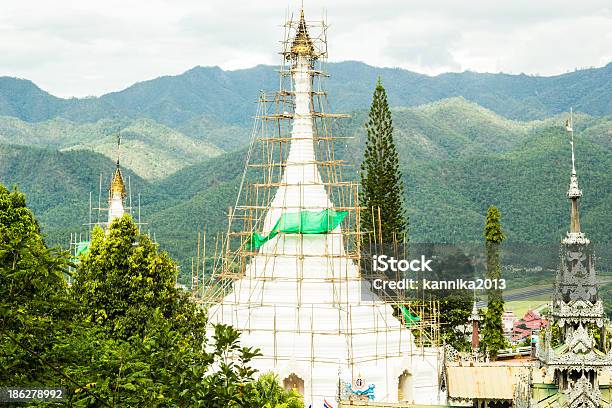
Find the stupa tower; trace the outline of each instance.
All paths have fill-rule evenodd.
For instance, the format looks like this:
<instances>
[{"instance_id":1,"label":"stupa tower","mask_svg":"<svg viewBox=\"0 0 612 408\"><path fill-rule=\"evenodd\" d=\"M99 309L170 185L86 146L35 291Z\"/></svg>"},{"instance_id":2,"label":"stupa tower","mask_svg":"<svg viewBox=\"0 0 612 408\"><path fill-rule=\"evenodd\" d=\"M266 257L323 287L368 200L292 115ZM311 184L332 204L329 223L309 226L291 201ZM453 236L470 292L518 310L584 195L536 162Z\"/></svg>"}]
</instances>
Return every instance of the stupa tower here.
<instances>
[{"instance_id":1,"label":"stupa tower","mask_svg":"<svg viewBox=\"0 0 612 408\"><path fill-rule=\"evenodd\" d=\"M117 138L117 154L116 167L111 182L109 190L108 207L108 225L112 224L112 221L123 216L125 212L124 203L126 196L126 190L120 167L120 148L121 140L119 136Z\"/></svg>"},{"instance_id":2,"label":"stupa tower","mask_svg":"<svg viewBox=\"0 0 612 408\"><path fill-rule=\"evenodd\" d=\"M567 407L595 408L601 406L601 395L598 378L603 372L612 368L612 352L606 349L606 320L602 301L598 295L596 274L591 243L582 231L580 225L578 201L583 195L579 187L575 163L572 116L565 125L570 137L572 165L567 196L570 201L570 224L569 233L561 240L560 257L560 264L556 277L551 314L553 324L558 325L560 332L560 339L552 339L552 324L547 330L545 343L539 354L542 365L552 374L560 396L558 406ZM593 335L599 331L598 341ZM560 344L553 344L556 340Z\"/></svg>"},{"instance_id":3,"label":"stupa tower","mask_svg":"<svg viewBox=\"0 0 612 408\"><path fill-rule=\"evenodd\" d=\"M326 24L307 22L302 9L299 19L287 21L280 77L280 90L271 94L262 93L242 184L235 207L229 212L230 220L221 267L215 271L202 300L209 306L209 322L230 324L242 332L242 344L261 348L263 355L253 362L260 373L271 371L276 372L287 389L296 389L305 396L305 406L321 407L326 399L334 408L339 398L362 398L393 402L397 400L438 403L438 349L416 348L411 332L394 316L393 307L379 299L360 276L360 245L358 184L342 180L343 161L334 157L334 145L341 139L331 135L332 121L342 116L326 112L326 94L323 87L325 60L327 56Z\"/></svg>"}]
</instances>

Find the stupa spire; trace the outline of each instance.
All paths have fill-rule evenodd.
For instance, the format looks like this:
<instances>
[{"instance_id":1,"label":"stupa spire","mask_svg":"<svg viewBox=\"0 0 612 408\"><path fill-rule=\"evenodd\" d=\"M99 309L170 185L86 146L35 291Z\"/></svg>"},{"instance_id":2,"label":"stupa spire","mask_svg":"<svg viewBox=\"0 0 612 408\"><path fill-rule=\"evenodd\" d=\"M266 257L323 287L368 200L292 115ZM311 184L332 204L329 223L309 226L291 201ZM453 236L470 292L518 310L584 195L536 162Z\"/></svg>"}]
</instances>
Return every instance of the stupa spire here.
<instances>
[{"instance_id":1,"label":"stupa spire","mask_svg":"<svg viewBox=\"0 0 612 408\"><path fill-rule=\"evenodd\" d=\"M570 116L566 122L566 130L569 134L570 138L572 165L572 171L571 171L569 187L567 192L567 196L571 201L570 226L569 236L577 237L582 235L580 228L580 224L578 204L578 199L582 196L582 192L579 187L575 163L574 133L573 126L573 111L570 109Z\"/></svg>"},{"instance_id":2,"label":"stupa spire","mask_svg":"<svg viewBox=\"0 0 612 408\"><path fill-rule=\"evenodd\" d=\"M121 140L119 134L117 137L117 151L116 168L113 175L109 190L109 208L108 223L110 224L113 220L122 216L125 212L123 202L126 196L126 191L120 167L120 148Z\"/></svg>"},{"instance_id":3,"label":"stupa spire","mask_svg":"<svg viewBox=\"0 0 612 408\"><path fill-rule=\"evenodd\" d=\"M585 235L580 229L578 206L578 200L582 195L576 174L573 133L573 116L570 110L570 116L566 123L566 129L569 133L572 150L572 170L567 196L571 201L571 228L561 243L560 263L556 276L554 293L551 311L551 320L544 345L538 352L538 356L544 368L552 371L558 391L570 397L569 407L585 407L590 408L603 407L599 375L612 367L612 354L606 349L605 342L597 341L593 330L599 330L599 339L604 339L607 330L603 303L598 294L597 274L595 268L593 249ZM559 328L560 342L565 347L552 347L551 340L553 323Z\"/></svg>"},{"instance_id":4,"label":"stupa spire","mask_svg":"<svg viewBox=\"0 0 612 408\"><path fill-rule=\"evenodd\" d=\"M309 35L304 13L304 9L302 7L300 14L300 18L294 39L291 46L291 56L295 58L295 57L304 56L309 57L313 59L317 58L314 47Z\"/></svg>"},{"instance_id":5,"label":"stupa spire","mask_svg":"<svg viewBox=\"0 0 612 408\"><path fill-rule=\"evenodd\" d=\"M221 323L231 325L242 332L241 343L261 349L261 355L253 360L253 367L261 372L274 371L286 390L296 390L304 396L304 406L338 405L345 392L354 397L397 403L400 390L404 400L425 403L437 403L438 353L420 348L423 357L411 358L413 350L417 350L412 333L394 313L394 308L371 291L369 282L361 278L358 260L361 256L358 223L359 209L357 184L343 181L339 167L343 162L334 158L334 140L329 119L340 116L325 112L327 95L320 81L323 61L327 53L325 21L307 23L302 9L298 19L285 22L286 36L283 41L280 89L270 97L261 97L256 125L259 135L249 150L248 158L261 149L262 160L255 163L263 172L258 176L251 160L247 159L242 191L260 191L256 194L242 193L233 209L225 242L224 259L215 278L223 287L211 284L204 297L208 305L209 324Z\"/></svg>"}]
</instances>

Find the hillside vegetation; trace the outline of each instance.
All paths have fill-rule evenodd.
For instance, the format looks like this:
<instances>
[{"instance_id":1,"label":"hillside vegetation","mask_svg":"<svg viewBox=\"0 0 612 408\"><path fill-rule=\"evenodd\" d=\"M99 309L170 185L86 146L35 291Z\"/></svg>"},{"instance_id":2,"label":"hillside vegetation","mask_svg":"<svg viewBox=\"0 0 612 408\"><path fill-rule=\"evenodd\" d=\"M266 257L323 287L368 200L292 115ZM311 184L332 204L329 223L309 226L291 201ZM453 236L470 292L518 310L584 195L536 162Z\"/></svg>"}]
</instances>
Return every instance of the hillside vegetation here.
<instances>
[{"instance_id":1,"label":"hillside vegetation","mask_svg":"<svg viewBox=\"0 0 612 408\"><path fill-rule=\"evenodd\" d=\"M527 122L507 119L462 98L452 98L413 108L399 107L393 109L396 142L406 186L406 201L411 224L410 235L415 242L476 242L480 240L486 207L496 204L502 212L510 242L556 243L567 229L568 204L565 193L569 179L570 151L562 116ZM234 205L246 156L246 147L193 163L188 163L190 153L180 141L181 149L174 153L163 146L172 146L172 130L147 120L124 120L121 129L124 140L122 155L132 187L134 207L140 192L142 216L161 244L184 265L190 265L198 229L207 226L211 249L216 234L226 229L227 208ZM80 230L88 218L89 192L93 191L93 202L97 205L100 173L103 177L101 201L104 206L108 181L114 167L114 147L111 136L96 143L94 134L98 135L113 122L100 121L95 124L77 124L61 119L36 124L18 123L27 130L21 133L42 145L46 139L48 148L42 149L25 146L3 145L0 150L0 180L6 184L18 184L28 195L31 206L40 218L49 241L57 245L66 245L70 232ZM580 114L576 116L577 167L584 194L581 210L584 229L594 241L612 242L609 218L611 201L610 116L599 118ZM335 133L354 137L336 143L337 157L346 160L350 166L344 173L346 177L355 178L363 153L365 111L355 111L350 119L336 123ZM152 170L161 165L167 170L173 167L164 160L175 160L182 163L164 175L150 176L147 161L138 162L130 161L130 155L144 156L137 143L150 152L160 149L159 156L150 156ZM62 129L93 129L90 134L65 135L65 130L50 131L52 122L60 123ZM78 143L60 152L54 149L66 145L72 136ZM130 130L139 128L139 135L131 139ZM16 122L5 118L3 123Z\"/></svg>"},{"instance_id":2,"label":"hillside vegetation","mask_svg":"<svg viewBox=\"0 0 612 408\"><path fill-rule=\"evenodd\" d=\"M499 74L453 73L432 77L398 69L378 68L357 62L329 63L330 79L326 81L333 111L350 112L352 118L333 122L334 134L353 137L334 142L336 157L350 164L343 176L356 180L363 153L367 112L377 75L382 76L392 108L396 142L405 183L412 242L480 242L485 211L491 203L500 207L509 242L557 242L567 228L568 203L565 196L569 175L570 149L563 126L569 106L578 112L575 117L578 172L584 193L581 210L583 227L595 242L612 242L610 152L612 137L612 65L549 77ZM92 98L61 99L47 93L28 80L0 77L0 183L19 185L40 220L49 243L66 246L70 232L83 230L82 224L89 221L89 192L94 206L105 204L108 184L117 155L115 135L122 136L121 162L131 186L133 207L141 196L141 215L162 245L184 265L190 265L198 229L207 226L209 241L226 228L226 210L234 204L246 156L259 90L276 88L279 80L273 66L263 66L227 72L216 67L196 67L182 74L140 82L124 90Z\"/></svg>"},{"instance_id":3,"label":"hillside vegetation","mask_svg":"<svg viewBox=\"0 0 612 408\"><path fill-rule=\"evenodd\" d=\"M158 179L169 175L184 167L221 154L223 150L205 140L188 137L176 130L148 119L101 119L93 123L76 123L66 119L58 118L36 123L29 123L13 117L0 117L0 143L49 148L65 151L72 150L87 150L100 153L114 160L117 158L117 135L121 136L122 141L121 158L123 165L142 177L148 179Z\"/></svg>"}]
</instances>

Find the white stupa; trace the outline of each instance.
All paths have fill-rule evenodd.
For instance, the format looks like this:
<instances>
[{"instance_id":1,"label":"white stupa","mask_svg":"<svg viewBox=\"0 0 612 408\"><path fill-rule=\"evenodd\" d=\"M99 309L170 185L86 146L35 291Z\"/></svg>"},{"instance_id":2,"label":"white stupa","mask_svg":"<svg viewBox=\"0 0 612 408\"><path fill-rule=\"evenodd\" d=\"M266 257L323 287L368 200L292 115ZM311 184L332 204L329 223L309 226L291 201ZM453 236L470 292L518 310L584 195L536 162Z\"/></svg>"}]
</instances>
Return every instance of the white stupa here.
<instances>
[{"instance_id":1,"label":"white stupa","mask_svg":"<svg viewBox=\"0 0 612 408\"><path fill-rule=\"evenodd\" d=\"M439 403L438 382L438 360L436 350L423 350L415 348L412 335L393 314L393 309L369 290L369 284L360 279L359 271L353 260L345 254L342 230L340 224L327 233L305 234L280 233L263 244L247 266L243 277L234 282L233 290L218 303L209 308L210 323L230 324L242 332L241 344L260 348L263 355L254 361L253 366L261 373L272 371L278 374L285 387L296 389L304 395L305 406L322 407L325 400L335 408L341 394L367 395L376 401L395 402L400 400L426 404ZM292 122L290 147L281 181L267 210L262 227L262 236L268 235L282 216L289 214L333 212L335 208L328 195L317 166L314 147L312 106L313 62L317 57L302 12L289 55L295 105ZM347 392L345 383L352 387Z\"/></svg>"},{"instance_id":2,"label":"white stupa","mask_svg":"<svg viewBox=\"0 0 612 408\"><path fill-rule=\"evenodd\" d=\"M119 160L117 160L117 164L111 183L109 191L108 225L109 226L114 220L123 216L125 212L124 205L124 201L126 194L125 186L119 164Z\"/></svg>"},{"instance_id":3,"label":"white stupa","mask_svg":"<svg viewBox=\"0 0 612 408\"><path fill-rule=\"evenodd\" d=\"M120 218L125 214L124 201L126 197L126 190L120 166L120 152L121 140L120 135L117 135L117 152L116 167L114 172L112 178L109 190L108 205L108 213L107 226L109 227L114 220Z\"/></svg>"}]
</instances>

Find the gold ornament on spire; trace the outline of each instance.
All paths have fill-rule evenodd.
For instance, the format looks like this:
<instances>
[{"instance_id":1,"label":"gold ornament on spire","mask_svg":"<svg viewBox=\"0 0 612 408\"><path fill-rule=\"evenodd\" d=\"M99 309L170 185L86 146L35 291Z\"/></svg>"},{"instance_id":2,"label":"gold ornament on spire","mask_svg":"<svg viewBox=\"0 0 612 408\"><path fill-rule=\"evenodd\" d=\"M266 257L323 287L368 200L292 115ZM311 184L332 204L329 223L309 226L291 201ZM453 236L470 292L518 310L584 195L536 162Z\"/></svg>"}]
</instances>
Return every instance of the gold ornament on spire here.
<instances>
[{"instance_id":1,"label":"gold ornament on spire","mask_svg":"<svg viewBox=\"0 0 612 408\"><path fill-rule=\"evenodd\" d=\"M126 197L126 191L125 186L119 166L117 165L116 169L114 173L113 178L111 183L110 192L111 197L115 196L120 195L122 199Z\"/></svg>"},{"instance_id":2,"label":"gold ornament on spire","mask_svg":"<svg viewBox=\"0 0 612 408\"><path fill-rule=\"evenodd\" d=\"M313 59L317 58L313 44L309 36L305 19L304 15L304 11L302 8L296 35L293 41L291 48L291 57L303 56L307 56Z\"/></svg>"},{"instance_id":3,"label":"gold ornament on spire","mask_svg":"<svg viewBox=\"0 0 612 408\"><path fill-rule=\"evenodd\" d=\"M109 192L110 192L110 199L114 196L120 196L122 199L126 197L126 191L125 186L120 168L120 146L121 142L120 133L117 136L117 152L116 169L113 176Z\"/></svg>"}]
</instances>

